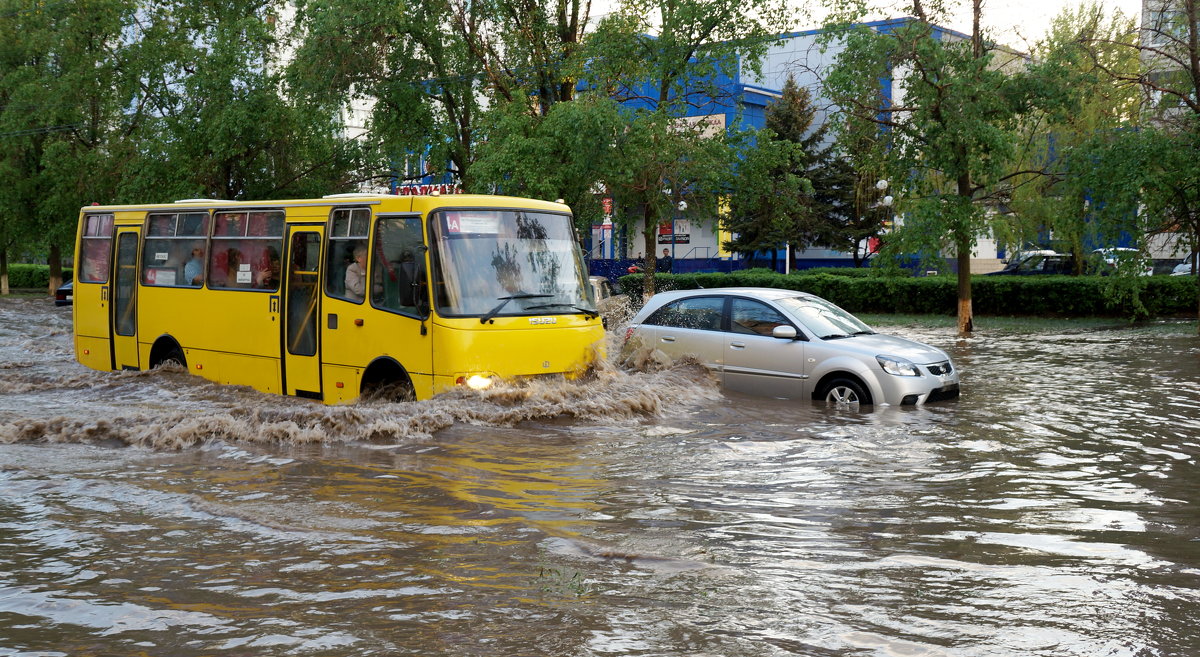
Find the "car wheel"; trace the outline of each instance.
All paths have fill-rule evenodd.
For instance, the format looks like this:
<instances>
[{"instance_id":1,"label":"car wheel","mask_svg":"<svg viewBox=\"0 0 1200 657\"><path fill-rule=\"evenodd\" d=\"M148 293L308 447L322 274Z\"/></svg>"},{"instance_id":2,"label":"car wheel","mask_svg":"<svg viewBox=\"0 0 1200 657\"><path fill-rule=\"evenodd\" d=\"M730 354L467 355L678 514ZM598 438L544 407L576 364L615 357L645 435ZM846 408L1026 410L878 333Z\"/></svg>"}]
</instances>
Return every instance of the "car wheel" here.
<instances>
[{"instance_id":1,"label":"car wheel","mask_svg":"<svg viewBox=\"0 0 1200 657\"><path fill-rule=\"evenodd\" d=\"M861 404L871 404L870 397L859 383L853 380L845 378L837 378L828 383L822 396L828 405L835 405L841 407L857 407Z\"/></svg>"}]
</instances>

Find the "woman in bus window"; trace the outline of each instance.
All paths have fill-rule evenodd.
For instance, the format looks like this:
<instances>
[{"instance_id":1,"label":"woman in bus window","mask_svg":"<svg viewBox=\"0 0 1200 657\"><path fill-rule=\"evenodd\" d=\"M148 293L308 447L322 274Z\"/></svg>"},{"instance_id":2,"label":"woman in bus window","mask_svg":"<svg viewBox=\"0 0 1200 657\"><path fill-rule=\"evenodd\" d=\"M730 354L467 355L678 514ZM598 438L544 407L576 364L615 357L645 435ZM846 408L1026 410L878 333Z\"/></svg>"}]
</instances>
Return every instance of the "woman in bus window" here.
<instances>
[{"instance_id":1,"label":"woman in bus window","mask_svg":"<svg viewBox=\"0 0 1200 657\"><path fill-rule=\"evenodd\" d=\"M280 266L281 264L278 250L272 246L267 248L267 258L268 264L266 268L259 271L256 278L256 287L263 289L277 289L279 285Z\"/></svg>"},{"instance_id":2,"label":"woman in bus window","mask_svg":"<svg viewBox=\"0 0 1200 657\"><path fill-rule=\"evenodd\" d=\"M365 298L367 246L359 244L353 251L354 262L348 266L345 275L345 294L348 299L359 303Z\"/></svg>"},{"instance_id":3,"label":"woman in bus window","mask_svg":"<svg viewBox=\"0 0 1200 657\"><path fill-rule=\"evenodd\" d=\"M239 249L235 248L229 248L226 253L226 277L224 283L224 287L237 287L251 282L248 280L249 272L247 271L247 280L243 281L238 279L241 271L241 253Z\"/></svg>"}]
</instances>

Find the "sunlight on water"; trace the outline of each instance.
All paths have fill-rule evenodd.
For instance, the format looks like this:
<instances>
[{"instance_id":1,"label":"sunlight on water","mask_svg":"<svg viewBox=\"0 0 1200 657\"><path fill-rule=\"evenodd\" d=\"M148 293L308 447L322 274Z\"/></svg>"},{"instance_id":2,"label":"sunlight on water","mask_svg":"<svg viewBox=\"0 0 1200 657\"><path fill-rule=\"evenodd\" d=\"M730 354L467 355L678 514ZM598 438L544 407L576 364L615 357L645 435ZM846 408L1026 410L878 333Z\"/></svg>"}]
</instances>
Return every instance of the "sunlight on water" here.
<instances>
[{"instance_id":1,"label":"sunlight on water","mask_svg":"<svg viewBox=\"0 0 1200 657\"><path fill-rule=\"evenodd\" d=\"M1067 657L1200 655L1200 346L1193 323L987 333L959 341L949 329L898 327L890 329L948 350L964 374L964 396L954 403L857 411L722 393L700 366L639 359L640 372L609 364L587 381L505 386L482 393L459 390L422 403L367 403L338 408L209 383L180 371L99 374L72 362L68 313L43 300L0 300L0 655L595 655Z\"/></svg>"}]
</instances>

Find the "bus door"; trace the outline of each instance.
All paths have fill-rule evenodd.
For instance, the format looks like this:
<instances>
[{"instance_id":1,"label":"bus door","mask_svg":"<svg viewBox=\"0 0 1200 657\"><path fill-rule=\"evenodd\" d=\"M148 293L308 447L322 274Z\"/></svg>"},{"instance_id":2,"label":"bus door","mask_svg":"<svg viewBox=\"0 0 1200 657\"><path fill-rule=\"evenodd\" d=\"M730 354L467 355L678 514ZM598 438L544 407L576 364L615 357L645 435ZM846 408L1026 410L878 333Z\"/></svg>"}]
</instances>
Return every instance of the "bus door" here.
<instances>
[{"instance_id":1,"label":"bus door","mask_svg":"<svg viewBox=\"0 0 1200 657\"><path fill-rule=\"evenodd\" d=\"M112 344L112 362L114 370L132 369L136 370L140 369L137 339L137 294L138 272L137 261L140 228L119 228L117 232L116 256L113 260L111 314Z\"/></svg>"},{"instance_id":2,"label":"bus door","mask_svg":"<svg viewBox=\"0 0 1200 657\"><path fill-rule=\"evenodd\" d=\"M284 296L285 303L283 328L285 394L323 400L320 371L320 357L318 324L320 316L320 297L319 274L324 226L293 226L288 229L288 263Z\"/></svg>"}]
</instances>

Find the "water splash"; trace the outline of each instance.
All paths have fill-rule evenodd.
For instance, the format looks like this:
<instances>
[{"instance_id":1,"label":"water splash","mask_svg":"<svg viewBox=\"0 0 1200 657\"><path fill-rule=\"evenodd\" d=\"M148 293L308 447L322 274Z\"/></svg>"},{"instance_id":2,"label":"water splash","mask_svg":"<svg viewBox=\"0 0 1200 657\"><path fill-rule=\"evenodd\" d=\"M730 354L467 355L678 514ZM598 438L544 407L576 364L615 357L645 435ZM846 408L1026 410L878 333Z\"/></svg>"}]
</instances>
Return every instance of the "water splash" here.
<instances>
[{"instance_id":1,"label":"water splash","mask_svg":"<svg viewBox=\"0 0 1200 657\"><path fill-rule=\"evenodd\" d=\"M61 329L62 312L44 304L25 309L39 335L31 339L17 331L0 333L0 389L11 401L0 406L0 442L107 443L162 449L181 449L212 441L300 445L333 442L399 443L428 437L456 424L510 427L522 422L565 417L608 424L635 421L720 397L717 386L703 367L693 362L670 363L652 358L601 361L588 376L574 382L552 377L502 383L484 391L456 389L422 402L376 399L349 406L327 407L315 402L259 393L246 387L214 384L172 366L141 372L94 372L72 361L69 334ZM619 354L621 330L608 334L608 354ZM41 359L29 359L30 352L40 353Z\"/></svg>"}]
</instances>

